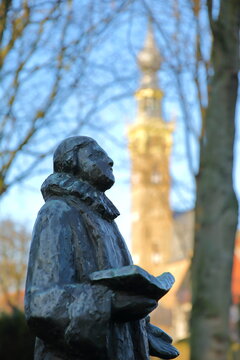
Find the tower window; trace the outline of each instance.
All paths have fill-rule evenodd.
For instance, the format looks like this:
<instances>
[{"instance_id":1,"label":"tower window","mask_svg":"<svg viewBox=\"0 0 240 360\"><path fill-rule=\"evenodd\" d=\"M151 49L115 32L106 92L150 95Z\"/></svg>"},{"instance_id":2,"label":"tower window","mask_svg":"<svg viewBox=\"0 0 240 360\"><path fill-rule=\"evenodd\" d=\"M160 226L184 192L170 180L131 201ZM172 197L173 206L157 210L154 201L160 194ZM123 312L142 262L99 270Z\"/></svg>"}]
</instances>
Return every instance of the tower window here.
<instances>
[{"instance_id":1,"label":"tower window","mask_svg":"<svg viewBox=\"0 0 240 360\"><path fill-rule=\"evenodd\" d=\"M162 175L158 172L154 172L153 174L152 172L151 178L151 182L156 184L160 183L162 179Z\"/></svg>"},{"instance_id":2,"label":"tower window","mask_svg":"<svg viewBox=\"0 0 240 360\"><path fill-rule=\"evenodd\" d=\"M151 257L151 259L154 264L158 264L162 262L162 256L158 253L153 253Z\"/></svg>"},{"instance_id":3,"label":"tower window","mask_svg":"<svg viewBox=\"0 0 240 360\"><path fill-rule=\"evenodd\" d=\"M159 248L159 244L157 243L153 243L152 246L152 251L151 260L153 264L157 264L161 263L163 259L161 254L160 253Z\"/></svg>"}]
</instances>

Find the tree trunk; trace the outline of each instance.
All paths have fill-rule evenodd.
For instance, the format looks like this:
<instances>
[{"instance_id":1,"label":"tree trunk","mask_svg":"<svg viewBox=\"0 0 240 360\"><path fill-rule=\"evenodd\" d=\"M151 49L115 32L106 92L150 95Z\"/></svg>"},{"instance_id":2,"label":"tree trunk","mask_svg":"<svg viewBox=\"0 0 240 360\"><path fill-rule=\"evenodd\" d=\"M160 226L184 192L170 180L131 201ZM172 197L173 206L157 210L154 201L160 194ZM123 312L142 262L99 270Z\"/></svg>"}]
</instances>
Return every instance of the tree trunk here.
<instances>
[{"instance_id":1,"label":"tree trunk","mask_svg":"<svg viewBox=\"0 0 240 360\"><path fill-rule=\"evenodd\" d=\"M233 187L232 175L233 167L233 151L235 128L235 114L238 86L239 54L240 0L221 0L220 5L220 10L217 20L213 21L211 8L212 2L208 1L209 18L213 37L212 50L212 74L209 89L209 101L206 116L206 123L205 134L201 144L200 153L200 168L197 185L196 226L195 245L192 269L192 280L193 304L191 322L191 360L226 360L229 343L229 312L231 301L231 276L235 234L237 225L237 202Z\"/></svg>"}]
</instances>

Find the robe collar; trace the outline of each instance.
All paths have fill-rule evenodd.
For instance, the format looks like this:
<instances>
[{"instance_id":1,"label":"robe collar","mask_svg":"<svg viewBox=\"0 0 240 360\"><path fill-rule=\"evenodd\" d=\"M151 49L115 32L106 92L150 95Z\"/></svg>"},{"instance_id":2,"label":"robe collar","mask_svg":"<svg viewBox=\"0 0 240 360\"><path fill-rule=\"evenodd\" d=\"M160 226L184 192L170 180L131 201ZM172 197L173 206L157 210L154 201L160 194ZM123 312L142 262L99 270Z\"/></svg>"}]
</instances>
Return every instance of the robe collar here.
<instances>
[{"instance_id":1,"label":"robe collar","mask_svg":"<svg viewBox=\"0 0 240 360\"><path fill-rule=\"evenodd\" d=\"M43 197L45 201L52 196L62 196L71 195L76 197L85 203L100 214L104 219L109 220L113 220L120 215L119 211L114 205L107 197L104 192L99 191L88 183L80 180L72 175L64 173L53 173L46 179L42 185L41 190Z\"/></svg>"}]
</instances>

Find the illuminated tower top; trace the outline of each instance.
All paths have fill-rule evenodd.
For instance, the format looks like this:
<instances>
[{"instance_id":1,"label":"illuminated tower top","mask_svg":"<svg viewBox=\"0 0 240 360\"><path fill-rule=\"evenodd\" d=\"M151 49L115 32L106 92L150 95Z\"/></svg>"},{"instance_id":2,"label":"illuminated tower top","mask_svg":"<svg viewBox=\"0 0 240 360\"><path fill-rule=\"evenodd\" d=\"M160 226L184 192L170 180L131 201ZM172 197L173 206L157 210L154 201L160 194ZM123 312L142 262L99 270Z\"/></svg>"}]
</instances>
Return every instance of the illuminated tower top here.
<instances>
[{"instance_id":1,"label":"illuminated tower top","mask_svg":"<svg viewBox=\"0 0 240 360\"><path fill-rule=\"evenodd\" d=\"M161 114L161 106L162 92L158 85L158 77L157 73L160 67L161 63L161 58L160 53L157 47L153 32L152 24L149 22L148 29L146 39L143 47L138 54L137 61L141 71L141 76L140 87L136 93L136 97L138 101L138 109L137 122L148 122L152 120L160 120L162 115Z\"/></svg>"},{"instance_id":2,"label":"illuminated tower top","mask_svg":"<svg viewBox=\"0 0 240 360\"><path fill-rule=\"evenodd\" d=\"M147 34L144 46L139 53L137 58L139 67L140 67L142 75L141 84L140 88L145 89L145 88L158 89L158 85L157 72L160 68L161 62L161 58L160 53L156 45L153 32L152 25L153 24L149 23Z\"/></svg>"}]
</instances>

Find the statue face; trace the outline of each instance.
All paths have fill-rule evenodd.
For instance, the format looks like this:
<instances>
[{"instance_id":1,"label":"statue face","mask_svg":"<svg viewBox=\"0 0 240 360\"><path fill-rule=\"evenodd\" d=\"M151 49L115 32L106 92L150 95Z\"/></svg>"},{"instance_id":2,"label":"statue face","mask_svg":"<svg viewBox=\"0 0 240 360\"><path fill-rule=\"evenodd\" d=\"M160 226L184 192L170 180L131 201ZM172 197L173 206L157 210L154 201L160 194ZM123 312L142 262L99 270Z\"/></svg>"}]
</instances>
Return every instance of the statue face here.
<instances>
[{"instance_id":1,"label":"statue face","mask_svg":"<svg viewBox=\"0 0 240 360\"><path fill-rule=\"evenodd\" d=\"M94 141L89 144L83 148L80 148L78 152L78 171L74 174L78 176L83 180L86 180L92 185L101 191L105 191L111 187L114 183L115 179L114 178L112 167L113 167L113 159L109 158L106 152Z\"/></svg>"}]
</instances>

